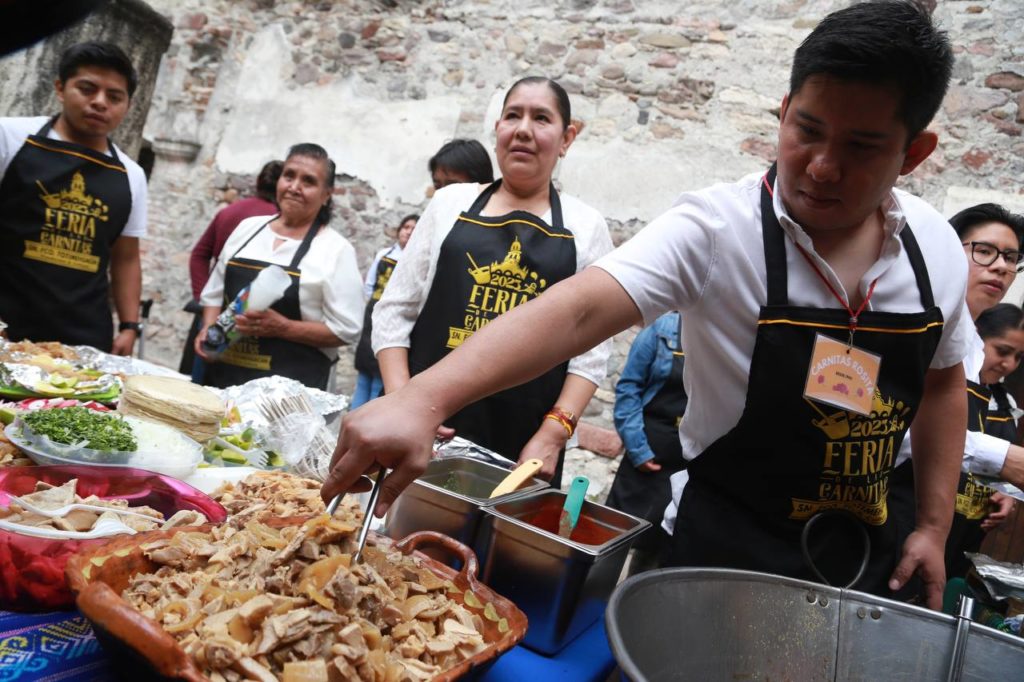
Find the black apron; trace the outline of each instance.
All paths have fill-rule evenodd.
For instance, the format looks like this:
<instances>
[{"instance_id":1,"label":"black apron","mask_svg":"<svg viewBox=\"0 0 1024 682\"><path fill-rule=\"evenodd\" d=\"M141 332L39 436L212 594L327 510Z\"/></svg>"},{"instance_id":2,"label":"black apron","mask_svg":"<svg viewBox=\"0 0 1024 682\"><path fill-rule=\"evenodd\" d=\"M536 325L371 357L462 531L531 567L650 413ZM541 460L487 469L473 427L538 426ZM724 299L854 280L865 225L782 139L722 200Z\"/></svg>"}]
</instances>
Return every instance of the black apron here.
<instances>
[{"instance_id":1,"label":"black apron","mask_svg":"<svg viewBox=\"0 0 1024 682\"><path fill-rule=\"evenodd\" d=\"M890 474L897 452L920 403L926 373L942 333L942 313L934 302L926 266L909 224L901 231L901 239L916 278L923 309L921 313L862 312L853 344L882 356L872 413L868 417L804 400L804 388L817 333L848 342L850 315L845 309L812 308L789 305L785 235L774 213L771 191L775 176L774 165L761 185L762 226L767 277L767 303L760 311L744 409L737 425L688 464L689 479L682 494L668 561L675 565L729 567L815 580L800 551L800 535L809 518L820 512L839 511L832 519L853 516L857 523L825 521L817 525L809 544L813 561L832 584L845 584L854 577L863 557L862 529L866 529L871 542L871 560L858 589L887 594L886 583L901 554L886 504Z\"/></svg>"},{"instance_id":2,"label":"black apron","mask_svg":"<svg viewBox=\"0 0 1024 682\"><path fill-rule=\"evenodd\" d=\"M217 362L208 365L204 383L209 386L224 387L242 384L253 379L274 375L292 378L312 388L326 389L333 362L316 347L279 338L243 337L225 351ZM278 216L275 216L256 231L235 253L226 264L224 291L224 307L230 305L240 291L250 284L262 270L272 264L263 261L237 257L239 253ZM299 293L300 272L299 264L309 250L313 240L323 224L317 219L305 235L290 264L286 269L292 280L283 297L270 308L292 320L301 320Z\"/></svg>"},{"instance_id":3,"label":"black apron","mask_svg":"<svg viewBox=\"0 0 1024 682\"><path fill-rule=\"evenodd\" d=\"M414 375L432 366L479 329L504 312L537 297L547 288L576 273L576 251L573 233L564 227L559 197L553 186L550 190L552 226L528 212L518 211L495 217L480 214L501 183L499 179L480 194L468 211L462 213L443 242L431 288L410 336L409 371ZM565 380L568 363L564 363L533 380L470 404L444 422L460 436L514 460L540 426L548 410L555 405ZM552 484L559 485L563 459L561 455Z\"/></svg>"},{"instance_id":4,"label":"black apron","mask_svg":"<svg viewBox=\"0 0 1024 682\"><path fill-rule=\"evenodd\" d=\"M671 372L664 385L643 409L644 431L649 445L654 454L654 462L662 466L657 472L641 472L623 456L606 502L608 506L650 521L656 528L660 526L666 507L671 500L671 475L685 468L679 433L679 426L686 408L687 400L682 378L685 357L681 350L674 349ZM643 533L633 546L639 549L655 549L659 539L666 536L662 533Z\"/></svg>"},{"instance_id":5,"label":"black apron","mask_svg":"<svg viewBox=\"0 0 1024 682\"><path fill-rule=\"evenodd\" d=\"M47 138L56 116L26 140L9 165L0 184L0 318L8 324L7 335L11 340L56 341L71 345L86 344L109 352L113 339L113 325L109 297L108 271L111 248L129 219L132 201L127 172L110 142L110 156L73 143Z\"/></svg>"},{"instance_id":6,"label":"black apron","mask_svg":"<svg viewBox=\"0 0 1024 682\"><path fill-rule=\"evenodd\" d=\"M980 524L990 508L988 500L994 491L981 484L972 475L960 471L954 515L945 547L945 564L947 579L964 576L971 564L962 553L978 551L985 534ZM897 522L899 542L903 543L916 526L916 503L912 460L908 459L895 469L890 488L890 507ZM968 432L987 432L986 425L990 396L989 389L968 379L967 384ZM919 591L919 583L915 580L897 594L897 598L912 599Z\"/></svg>"},{"instance_id":7,"label":"black apron","mask_svg":"<svg viewBox=\"0 0 1024 682\"><path fill-rule=\"evenodd\" d=\"M397 263L396 259L390 256L393 248L378 260L376 272L376 279L371 296L365 307L363 326L360 338L355 350L355 367L359 373L374 376L380 376L379 364L373 352L371 343L372 329L372 313L376 304L380 299Z\"/></svg>"},{"instance_id":8,"label":"black apron","mask_svg":"<svg viewBox=\"0 0 1024 682\"><path fill-rule=\"evenodd\" d=\"M1017 443L1017 427L1011 404L1006 389L1002 383L998 383L987 386L997 405L997 409L986 412L985 433L1007 441L1013 444Z\"/></svg>"}]
</instances>

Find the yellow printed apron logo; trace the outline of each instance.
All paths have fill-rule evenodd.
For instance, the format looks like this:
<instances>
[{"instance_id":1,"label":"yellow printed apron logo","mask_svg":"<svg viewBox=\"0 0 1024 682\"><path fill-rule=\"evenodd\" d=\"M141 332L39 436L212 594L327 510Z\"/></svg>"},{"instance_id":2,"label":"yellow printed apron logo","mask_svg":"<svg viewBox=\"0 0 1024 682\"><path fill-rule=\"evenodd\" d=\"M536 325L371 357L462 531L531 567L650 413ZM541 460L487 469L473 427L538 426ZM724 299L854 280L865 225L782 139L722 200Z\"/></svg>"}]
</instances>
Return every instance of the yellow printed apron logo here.
<instances>
[{"instance_id":1,"label":"yellow printed apron logo","mask_svg":"<svg viewBox=\"0 0 1024 682\"><path fill-rule=\"evenodd\" d=\"M225 351L220 358L221 362L244 368L257 370L270 371L272 367L272 356L261 353L258 341L247 337L243 337Z\"/></svg>"},{"instance_id":2,"label":"yellow printed apron logo","mask_svg":"<svg viewBox=\"0 0 1024 682\"><path fill-rule=\"evenodd\" d=\"M450 327L446 347L452 349L457 347L476 331L501 314L538 296L547 285L547 281L536 272L522 266L522 247L517 237L502 261L480 267L471 254L466 253L470 266L467 271L473 281L465 311L463 327Z\"/></svg>"},{"instance_id":3,"label":"yellow printed apron logo","mask_svg":"<svg viewBox=\"0 0 1024 682\"><path fill-rule=\"evenodd\" d=\"M873 525L883 525L887 518L886 500L889 487L889 475L894 465L898 450L896 438L907 430L907 416L912 409L899 401L883 397L876 387L872 400L871 412L867 416L844 410L826 413L813 401L804 399L815 413L810 423L826 435L819 479L817 499L792 499L791 519L806 520L820 511L842 509L850 512L866 523Z\"/></svg>"},{"instance_id":4,"label":"yellow printed apron logo","mask_svg":"<svg viewBox=\"0 0 1024 682\"><path fill-rule=\"evenodd\" d=\"M72 269L94 273L99 271L100 258L92 253L97 234L97 221L109 221L109 208L102 200L87 193L84 177L80 172L75 172L72 177L71 186L51 193L40 181L35 182L41 191L39 196L44 205L44 220L38 241L25 240L24 257Z\"/></svg>"},{"instance_id":5,"label":"yellow printed apron logo","mask_svg":"<svg viewBox=\"0 0 1024 682\"><path fill-rule=\"evenodd\" d=\"M384 290L388 283L395 267L389 266L383 273L379 273L372 294L372 300L379 301L383 294Z\"/></svg>"},{"instance_id":6,"label":"yellow printed apron logo","mask_svg":"<svg viewBox=\"0 0 1024 682\"><path fill-rule=\"evenodd\" d=\"M956 495L955 512L970 520L979 520L985 517L988 511L990 498L996 491L978 482L972 475L968 475L964 491Z\"/></svg>"}]
</instances>

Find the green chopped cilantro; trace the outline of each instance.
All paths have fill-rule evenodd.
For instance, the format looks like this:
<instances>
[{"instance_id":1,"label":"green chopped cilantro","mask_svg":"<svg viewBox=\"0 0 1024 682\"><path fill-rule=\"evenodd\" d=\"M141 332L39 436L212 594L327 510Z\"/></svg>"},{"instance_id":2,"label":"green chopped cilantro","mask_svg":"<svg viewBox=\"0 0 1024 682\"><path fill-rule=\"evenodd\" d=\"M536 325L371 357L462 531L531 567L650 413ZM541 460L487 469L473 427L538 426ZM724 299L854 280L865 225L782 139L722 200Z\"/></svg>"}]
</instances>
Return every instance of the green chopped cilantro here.
<instances>
[{"instance_id":1,"label":"green chopped cilantro","mask_svg":"<svg viewBox=\"0 0 1024 682\"><path fill-rule=\"evenodd\" d=\"M137 451L138 444L130 425L118 416L81 407L58 408L32 411L22 415L22 419L35 434L48 436L54 442L69 445L85 441L88 448L101 451Z\"/></svg>"}]
</instances>

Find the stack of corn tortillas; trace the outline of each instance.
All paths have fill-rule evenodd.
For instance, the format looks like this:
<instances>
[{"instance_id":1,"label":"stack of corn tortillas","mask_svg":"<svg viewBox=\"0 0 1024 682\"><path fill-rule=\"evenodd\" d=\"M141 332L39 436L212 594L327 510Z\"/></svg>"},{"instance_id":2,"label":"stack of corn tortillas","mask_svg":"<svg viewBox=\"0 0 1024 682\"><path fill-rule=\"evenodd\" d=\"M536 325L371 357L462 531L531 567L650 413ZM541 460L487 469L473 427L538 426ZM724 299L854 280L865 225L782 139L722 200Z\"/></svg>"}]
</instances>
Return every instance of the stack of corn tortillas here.
<instances>
[{"instance_id":1,"label":"stack of corn tortillas","mask_svg":"<svg viewBox=\"0 0 1024 682\"><path fill-rule=\"evenodd\" d=\"M178 429L198 442L205 442L219 433L221 421L226 409L222 400L212 391L182 379L153 376L129 376L125 380L118 407L120 413L163 423Z\"/></svg>"}]
</instances>

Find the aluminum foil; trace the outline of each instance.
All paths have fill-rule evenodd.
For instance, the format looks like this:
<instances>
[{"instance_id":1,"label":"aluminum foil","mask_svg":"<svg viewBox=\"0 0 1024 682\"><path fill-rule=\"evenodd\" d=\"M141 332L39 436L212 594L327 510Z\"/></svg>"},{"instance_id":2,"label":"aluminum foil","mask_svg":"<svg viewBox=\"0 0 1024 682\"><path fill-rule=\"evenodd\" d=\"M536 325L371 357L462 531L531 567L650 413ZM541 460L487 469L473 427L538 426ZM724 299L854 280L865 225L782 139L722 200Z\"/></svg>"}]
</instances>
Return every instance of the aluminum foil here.
<instances>
[{"instance_id":1,"label":"aluminum foil","mask_svg":"<svg viewBox=\"0 0 1024 682\"><path fill-rule=\"evenodd\" d=\"M79 356L78 364L86 368L113 374L122 374L126 376L140 375L163 376L188 380L191 378L176 371L141 359L125 356L118 356L109 354L89 346L74 346L73 348Z\"/></svg>"},{"instance_id":2,"label":"aluminum foil","mask_svg":"<svg viewBox=\"0 0 1024 682\"><path fill-rule=\"evenodd\" d=\"M997 600L1004 600L1008 598L1024 599L1024 564L1016 564L998 561L983 554L967 553L966 555L973 563L976 571L982 580L991 597Z\"/></svg>"},{"instance_id":3,"label":"aluminum foil","mask_svg":"<svg viewBox=\"0 0 1024 682\"><path fill-rule=\"evenodd\" d=\"M50 373L38 366L9 362L0 363L0 379L9 386L20 386L35 393L45 393L36 388L40 383L47 384L51 383L51 378L59 375ZM106 392L119 382L117 377L110 374L103 374L93 379L81 380L72 388L59 394L68 397ZM57 395L59 390L55 389L51 392L45 392L49 395Z\"/></svg>"},{"instance_id":4,"label":"aluminum foil","mask_svg":"<svg viewBox=\"0 0 1024 682\"><path fill-rule=\"evenodd\" d=\"M318 389L310 388L295 380L280 376L272 376L253 380L241 385L220 389L210 388L225 400L233 403L240 411L244 420L250 421L250 413L254 425L268 422L263 413L273 410L277 406L283 407L286 413L297 408L307 412L306 403L311 411L326 418L334 416L348 406L350 400L346 395L328 393Z\"/></svg>"},{"instance_id":5,"label":"aluminum foil","mask_svg":"<svg viewBox=\"0 0 1024 682\"><path fill-rule=\"evenodd\" d=\"M516 466L516 462L512 461L497 453L476 444L466 439L457 436L449 440L435 440L434 447L434 459L441 459L456 456L466 457L505 468L510 470Z\"/></svg>"},{"instance_id":6,"label":"aluminum foil","mask_svg":"<svg viewBox=\"0 0 1024 682\"><path fill-rule=\"evenodd\" d=\"M260 434L265 447L280 454L288 464L288 468L300 475L322 481L326 477L337 440L337 420L333 430L326 424L348 406L349 400L347 396L329 393L307 387L297 381L279 376L273 376L254 380L241 385L218 390L213 388L224 400L237 408L243 422L252 427Z\"/></svg>"}]
</instances>

